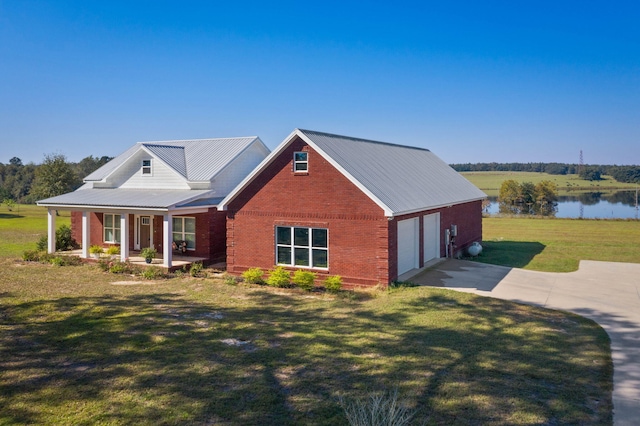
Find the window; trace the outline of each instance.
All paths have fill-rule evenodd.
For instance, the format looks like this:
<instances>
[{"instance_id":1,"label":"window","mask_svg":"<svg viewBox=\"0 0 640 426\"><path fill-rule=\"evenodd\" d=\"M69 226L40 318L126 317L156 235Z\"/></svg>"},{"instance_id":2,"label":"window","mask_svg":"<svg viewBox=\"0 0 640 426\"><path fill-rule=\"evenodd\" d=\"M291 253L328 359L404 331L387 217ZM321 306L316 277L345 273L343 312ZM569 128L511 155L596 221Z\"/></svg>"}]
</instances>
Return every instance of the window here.
<instances>
[{"instance_id":1,"label":"window","mask_svg":"<svg viewBox=\"0 0 640 426\"><path fill-rule=\"evenodd\" d=\"M121 239L120 224L120 214L104 214L103 222L104 238L104 242L111 243L120 243Z\"/></svg>"},{"instance_id":2,"label":"window","mask_svg":"<svg viewBox=\"0 0 640 426\"><path fill-rule=\"evenodd\" d=\"M307 172L308 170L308 153L306 152L295 152L294 155L294 172Z\"/></svg>"},{"instance_id":3,"label":"window","mask_svg":"<svg viewBox=\"0 0 640 426\"><path fill-rule=\"evenodd\" d=\"M148 160L142 160L142 175L152 175L152 163L151 159L146 159Z\"/></svg>"},{"instance_id":4,"label":"window","mask_svg":"<svg viewBox=\"0 0 640 426\"><path fill-rule=\"evenodd\" d=\"M191 217L173 217L173 232L172 237L173 241L177 244L183 241L187 242L187 250L195 250L196 247L195 242L195 218Z\"/></svg>"},{"instance_id":5,"label":"window","mask_svg":"<svg viewBox=\"0 0 640 426\"><path fill-rule=\"evenodd\" d=\"M320 228L292 227L284 227L278 226L276 229L276 264L316 268L328 268L328 230Z\"/></svg>"}]
</instances>

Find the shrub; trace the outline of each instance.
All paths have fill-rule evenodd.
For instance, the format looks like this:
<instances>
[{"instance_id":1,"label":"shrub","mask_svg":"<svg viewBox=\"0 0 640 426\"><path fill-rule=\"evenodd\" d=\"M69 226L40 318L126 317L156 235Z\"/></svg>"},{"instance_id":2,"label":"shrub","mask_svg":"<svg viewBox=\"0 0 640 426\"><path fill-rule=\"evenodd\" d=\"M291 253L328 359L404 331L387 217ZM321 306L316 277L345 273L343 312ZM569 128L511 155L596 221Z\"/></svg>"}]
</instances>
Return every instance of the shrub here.
<instances>
[{"instance_id":1,"label":"shrub","mask_svg":"<svg viewBox=\"0 0 640 426\"><path fill-rule=\"evenodd\" d=\"M89 248L89 253L94 254L100 254L104 252L104 249L99 245L91 245Z\"/></svg>"},{"instance_id":2,"label":"shrub","mask_svg":"<svg viewBox=\"0 0 640 426\"><path fill-rule=\"evenodd\" d=\"M78 247L77 242L72 237L71 228L67 225L61 225L59 229L56 232L56 250L70 250Z\"/></svg>"},{"instance_id":3,"label":"shrub","mask_svg":"<svg viewBox=\"0 0 640 426\"><path fill-rule=\"evenodd\" d=\"M50 258L50 263L55 266L63 266L64 261L62 257L58 256L51 259Z\"/></svg>"},{"instance_id":4,"label":"shrub","mask_svg":"<svg viewBox=\"0 0 640 426\"><path fill-rule=\"evenodd\" d=\"M342 287L342 280L341 276L337 275L333 275L335 276L328 276L323 283L327 291L334 293L340 291Z\"/></svg>"},{"instance_id":5,"label":"shrub","mask_svg":"<svg viewBox=\"0 0 640 426\"><path fill-rule=\"evenodd\" d=\"M36 244L36 249L41 252L43 251L47 251L48 247L48 240L47 236L42 236L38 241Z\"/></svg>"},{"instance_id":6,"label":"shrub","mask_svg":"<svg viewBox=\"0 0 640 426\"><path fill-rule=\"evenodd\" d=\"M163 278L164 276L164 271L162 268L155 266L151 266L143 269L140 275L142 277L149 280Z\"/></svg>"},{"instance_id":7,"label":"shrub","mask_svg":"<svg viewBox=\"0 0 640 426\"><path fill-rule=\"evenodd\" d=\"M238 278L230 274L225 273L223 276L223 280L225 284L230 285L237 285L238 281Z\"/></svg>"},{"instance_id":8,"label":"shrub","mask_svg":"<svg viewBox=\"0 0 640 426\"><path fill-rule=\"evenodd\" d=\"M316 277L316 274L309 271L299 270L295 270L292 280L293 283L305 291L309 291L313 290Z\"/></svg>"},{"instance_id":9,"label":"shrub","mask_svg":"<svg viewBox=\"0 0 640 426\"><path fill-rule=\"evenodd\" d=\"M396 426L408 425L411 420L414 416L415 412L410 411L404 402L398 400L397 389L387 395L385 392L378 394L373 394L364 400L358 400L351 403L346 403L340 397L340 404L344 410L346 418L351 426L390 425L398 425Z\"/></svg>"},{"instance_id":10,"label":"shrub","mask_svg":"<svg viewBox=\"0 0 640 426\"><path fill-rule=\"evenodd\" d=\"M254 284L263 284L264 282L263 277L264 273L261 268L250 268L242 273L242 277L247 283Z\"/></svg>"},{"instance_id":11,"label":"shrub","mask_svg":"<svg viewBox=\"0 0 640 426\"><path fill-rule=\"evenodd\" d=\"M135 267L128 262L114 261L110 261L112 262L108 262L108 270L110 273L123 274L134 274L139 273L140 269Z\"/></svg>"},{"instance_id":12,"label":"shrub","mask_svg":"<svg viewBox=\"0 0 640 426\"><path fill-rule=\"evenodd\" d=\"M150 247L146 247L141 250L140 255L142 257L146 260L155 258L157 254L157 250L154 248Z\"/></svg>"},{"instance_id":13,"label":"shrub","mask_svg":"<svg viewBox=\"0 0 640 426\"><path fill-rule=\"evenodd\" d=\"M120 254L120 247L116 245L112 245L107 248L106 253L111 256L117 255Z\"/></svg>"},{"instance_id":14,"label":"shrub","mask_svg":"<svg viewBox=\"0 0 640 426\"><path fill-rule=\"evenodd\" d=\"M24 261L37 262L40 260L40 256L42 252L43 251L31 250L27 250L23 252L22 259Z\"/></svg>"},{"instance_id":15,"label":"shrub","mask_svg":"<svg viewBox=\"0 0 640 426\"><path fill-rule=\"evenodd\" d=\"M189 272L192 277L198 277L204 274L203 269L203 263L201 262L194 262L191 266Z\"/></svg>"},{"instance_id":16,"label":"shrub","mask_svg":"<svg viewBox=\"0 0 640 426\"><path fill-rule=\"evenodd\" d=\"M290 285L291 279L290 273L282 266L279 266L269 271L269 276L266 281L267 284L274 287L286 287Z\"/></svg>"},{"instance_id":17,"label":"shrub","mask_svg":"<svg viewBox=\"0 0 640 426\"><path fill-rule=\"evenodd\" d=\"M102 270L104 272L108 272L112 263L108 260L106 259L102 259L97 262L97 264L98 268Z\"/></svg>"}]
</instances>

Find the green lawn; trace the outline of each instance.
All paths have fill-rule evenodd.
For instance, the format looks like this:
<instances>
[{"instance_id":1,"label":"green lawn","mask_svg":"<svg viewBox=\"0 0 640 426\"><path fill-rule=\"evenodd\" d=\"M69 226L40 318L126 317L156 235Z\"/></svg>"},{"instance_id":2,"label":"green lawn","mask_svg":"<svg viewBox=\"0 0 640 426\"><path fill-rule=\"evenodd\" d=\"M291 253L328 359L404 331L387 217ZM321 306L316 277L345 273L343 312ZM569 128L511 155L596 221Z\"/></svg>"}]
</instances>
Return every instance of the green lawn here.
<instances>
[{"instance_id":1,"label":"green lawn","mask_svg":"<svg viewBox=\"0 0 640 426\"><path fill-rule=\"evenodd\" d=\"M5 205L0 205L0 257L20 257L24 250L28 249L33 250L38 240L47 234L47 211L44 207L40 207L33 205L16 205L10 212ZM70 213L67 211L59 211L60 215L56 219L56 226L58 227L64 224L70 225Z\"/></svg>"},{"instance_id":2,"label":"green lawn","mask_svg":"<svg viewBox=\"0 0 640 426\"><path fill-rule=\"evenodd\" d=\"M578 175L551 175L546 173L526 172L463 172L462 175L490 196L497 196L502 183L506 180L512 179L520 183L525 182L531 182L536 184L544 180L548 180L554 182L558 187L560 195L569 195L576 192L604 192L618 190L629 190L637 188L635 184L617 182L609 176L603 176L603 180L599 181L589 181L580 179Z\"/></svg>"},{"instance_id":3,"label":"green lawn","mask_svg":"<svg viewBox=\"0 0 640 426\"><path fill-rule=\"evenodd\" d=\"M136 277L103 273L91 266L59 267L18 261L4 250L0 254L0 424L297 424L340 425L346 423L338 398L357 399L374 392L396 390L416 413L415 424L611 424L612 367L608 335L595 323L575 315L439 289L422 287L382 291L349 293L339 296L239 284L233 287L214 277L201 279L181 277L156 281L141 281ZM46 227L45 211L21 207L21 217L1 217L0 240L30 249ZM522 242L550 246L541 231ZM540 220L510 228L520 239L522 227L554 223ZM30 237L20 241L14 229L29 229ZM518 239L509 233L506 240Z\"/></svg>"},{"instance_id":4,"label":"green lawn","mask_svg":"<svg viewBox=\"0 0 640 426\"><path fill-rule=\"evenodd\" d=\"M303 424L336 425L346 424L338 398L360 399L372 392L395 389L416 413L416 424L611 424L612 368L607 334L593 322L575 315L434 288L412 288L337 296L246 285L229 286L218 279L177 278L126 285L114 283L136 278L102 273L92 266L60 267L4 260L0 264L0 424Z\"/></svg>"},{"instance_id":5,"label":"green lawn","mask_svg":"<svg viewBox=\"0 0 640 426\"><path fill-rule=\"evenodd\" d=\"M527 218L506 218L484 217L483 222L483 254L476 259L482 262L542 271L565 272L578 270L579 260L591 260L640 263L640 221L632 220L590 220Z\"/></svg>"}]
</instances>

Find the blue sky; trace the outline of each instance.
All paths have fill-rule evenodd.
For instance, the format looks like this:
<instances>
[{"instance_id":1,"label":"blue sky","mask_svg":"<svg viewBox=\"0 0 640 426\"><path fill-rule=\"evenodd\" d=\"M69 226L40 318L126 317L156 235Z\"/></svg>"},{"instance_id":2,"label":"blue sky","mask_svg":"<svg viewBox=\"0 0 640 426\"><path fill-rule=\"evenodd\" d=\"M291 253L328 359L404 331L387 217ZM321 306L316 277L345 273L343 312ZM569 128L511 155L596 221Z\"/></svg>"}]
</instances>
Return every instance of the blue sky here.
<instances>
[{"instance_id":1,"label":"blue sky","mask_svg":"<svg viewBox=\"0 0 640 426\"><path fill-rule=\"evenodd\" d=\"M40 1L0 0L0 163L15 157L39 163L47 153L59 153L76 162L87 156L117 155L137 141L258 135L272 149L296 127L429 148L447 162L578 162L580 149L588 164L640 164L640 1L585 1L317 2L286 2Z\"/></svg>"}]
</instances>

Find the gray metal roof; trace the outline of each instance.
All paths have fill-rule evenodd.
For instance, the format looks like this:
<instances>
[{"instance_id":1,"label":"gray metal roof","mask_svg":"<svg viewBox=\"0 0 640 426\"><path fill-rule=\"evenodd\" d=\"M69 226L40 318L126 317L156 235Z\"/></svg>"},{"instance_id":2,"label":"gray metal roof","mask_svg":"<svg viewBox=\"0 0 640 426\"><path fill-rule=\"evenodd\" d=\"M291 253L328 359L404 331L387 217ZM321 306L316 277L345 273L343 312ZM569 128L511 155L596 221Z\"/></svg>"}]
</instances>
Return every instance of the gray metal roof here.
<instances>
[{"instance_id":1,"label":"gray metal roof","mask_svg":"<svg viewBox=\"0 0 640 426\"><path fill-rule=\"evenodd\" d=\"M373 141L298 129L300 135L328 157L329 161L340 167L374 197L384 204L393 215L397 215L485 198L486 194L480 190L438 157L427 149Z\"/></svg>"},{"instance_id":2,"label":"gray metal roof","mask_svg":"<svg viewBox=\"0 0 640 426\"><path fill-rule=\"evenodd\" d=\"M236 138L226 138L187 140L140 142L125 151L97 170L85 177L84 181L101 181L124 163L134 154L143 147L182 175L189 181L195 182L200 181L209 181L249 146L256 141L264 145L258 137L240 137Z\"/></svg>"},{"instance_id":3,"label":"gray metal roof","mask_svg":"<svg viewBox=\"0 0 640 426\"><path fill-rule=\"evenodd\" d=\"M160 190L138 189L93 189L81 189L58 196L38 201L38 205L56 207L79 207L88 206L95 207L116 208L165 209L189 206L190 202L200 206L208 205L203 201L207 200L211 201L211 205L215 205L220 199L207 199L211 194L212 190Z\"/></svg>"}]
</instances>

